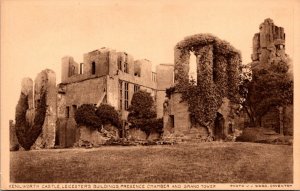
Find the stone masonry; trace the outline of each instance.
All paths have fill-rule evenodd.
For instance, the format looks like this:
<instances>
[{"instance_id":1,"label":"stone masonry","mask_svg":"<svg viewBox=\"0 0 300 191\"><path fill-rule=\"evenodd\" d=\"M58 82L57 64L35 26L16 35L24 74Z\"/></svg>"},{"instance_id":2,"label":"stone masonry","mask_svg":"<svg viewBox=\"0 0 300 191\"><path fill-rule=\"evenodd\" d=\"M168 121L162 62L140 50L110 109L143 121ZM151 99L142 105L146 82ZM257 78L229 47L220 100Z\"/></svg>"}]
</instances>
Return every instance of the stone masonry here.
<instances>
[{"instance_id":1,"label":"stone masonry","mask_svg":"<svg viewBox=\"0 0 300 191\"><path fill-rule=\"evenodd\" d=\"M277 63L281 61L285 61L289 58L285 52L285 35L284 28L275 25L272 19L268 19L263 20L265 21L259 26L259 33L256 33L253 38L253 52L251 57L252 61L252 70L254 70L261 65L265 64L270 64ZM282 108L275 107L270 109L261 119L261 126L267 128L273 129L277 132L283 134L281 133L292 135L292 132L289 132L293 125L293 106L289 105Z\"/></svg>"},{"instance_id":2,"label":"stone masonry","mask_svg":"<svg viewBox=\"0 0 300 191\"><path fill-rule=\"evenodd\" d=\"M211 35L204 34L198 34L187 37L176 45L174 51L174 62L175 60L174 72L175 84L182 83L187 83L189 76L188 74L190 69L189 63L191 54L191 51L196 56L197 70L197 86L206 81L214 83L221 79L214 79L214 68L218 67L222 64L227 64L231 62L235 59L238 63L240 59L239 51L224 41L222 41ZM181 93L176 91L170 95L170 99L166 100L164 104L164 138L167 139L173 137L183 139L192 139L194 138L204 140L210 140L216 133L216 127L212 129L194 124L191 121L187 103L182 101L181 97ZM221 137L226 137L230 126L233 122L229 115L231 106L231 104L228 99L224 96L222 105L218 111L219 115L224 119L223 123L221 127L217 127L217 130L221 132ZM225 75L215 75L222 77ZM224 73L225 71L216 70ZM224 89L225 92L230 90ZM224 80L226 83L227 79ZM224 68L226 69L227 65Z\"/></svg>"},{"instance_id":3,"label":"stone masonry","mask_svg":"<svg viewBox=\"0 0 300 191\"><path fill-rule=\"evenodd\" d=\"M40 101L40 97L43 88L45 90L47 94L46 101L47 108L46 113L46 117L44 122L43 129L41 134L38 138L33 146L35 148L53 148L55 144L56 123L57 119L57 98L56 77L55 72L49 69L46 69L39 73L35 79L34 94L34 102L36 103Z\"/></svg>"},{"instance_id":4,"label":"stone masonry","mask_svg":"<svg viewBox=\"0 0 300 191\"><path fill-rule=\"evenodd\" d=\"M36 78L34 82L29 78L23 78L21 85L21 92L26 95L28 95L28 104L29 108L26 112L26 119L32 126L33 120L34 122L35 115L38 115L35 110L36 110L36 104L40 101L41 97L40 97L42 92L46 91L47 95L46 100L47 109L42 131L41 135L38 137L35 143L32 147L32 149L45 148L54 148L55 138L56 127L57 115L56 117L57 101L56 97L57 95L55 74L52 70L46 69L39 73ZM15 133L14 131L10 133ZM10 136L13 137L13 135Z\"/></svg>"}]
</instances>

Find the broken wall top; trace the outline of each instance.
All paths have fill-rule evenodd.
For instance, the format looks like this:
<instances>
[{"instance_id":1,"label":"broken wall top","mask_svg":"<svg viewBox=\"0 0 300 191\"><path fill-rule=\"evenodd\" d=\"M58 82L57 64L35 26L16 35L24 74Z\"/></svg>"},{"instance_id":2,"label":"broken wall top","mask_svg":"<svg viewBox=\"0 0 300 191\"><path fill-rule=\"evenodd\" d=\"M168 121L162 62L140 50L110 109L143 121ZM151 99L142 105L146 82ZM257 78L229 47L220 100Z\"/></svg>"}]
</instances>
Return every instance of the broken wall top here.
<instances>
[{"instance_id":1,"label":"broken wall top","mask_svg":"<svg viewBox=\"0 0 300 191\"><path fill-rule=\"evenodd\" d=\"M205 46L211 44L215 47L214 50L217 51L218 54L225 54L223 55L230 54L236 54L240 55L240 51L235 48L232 46L226 41L220 39L210 34L197 34L189 36L188 36L184 38L185 39L181 41L176 44L175 49L185 49L188 51L192 51L195 49L193 48Z\"/></svg>"}]
</instances>

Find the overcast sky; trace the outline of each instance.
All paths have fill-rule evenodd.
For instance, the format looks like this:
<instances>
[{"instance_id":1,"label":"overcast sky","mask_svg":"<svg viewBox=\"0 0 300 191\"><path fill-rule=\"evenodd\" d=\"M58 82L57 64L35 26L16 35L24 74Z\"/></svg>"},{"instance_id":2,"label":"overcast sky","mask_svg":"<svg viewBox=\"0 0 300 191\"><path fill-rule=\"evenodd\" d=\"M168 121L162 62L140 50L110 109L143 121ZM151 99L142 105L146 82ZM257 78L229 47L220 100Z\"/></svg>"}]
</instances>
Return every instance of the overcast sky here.
<instances>
[{"instance_id":1,"label":"overcast sky","mask_svg":"<svg viewBox=\"0 0 300 191\"><path fill-rule=\"evenodd\" d=\"M1 6L1 113L1 122L7 124L9 119L14 119L15 108L20 94L21 81L23 77L30 77L34 79L39 72L46 68L54 70L57 76L57 83L60 82L61 57L68 55L73 56L77 62L82 62L84 53L103 47L109 47L118 51L126 51L136 59L146 58L155 64L164 63L173 63L173 49L175 44L186 36L201 33L210 33L229 42L242 53L243 63L249 63L252 50L252 36L259 31L259 25L267 18L271 18L277 26L284 27L286 35L286 51L293 59L295 11L293 1L245 1L231 0L221 1L203 0L191 1L187 0L179 1L170 0L152 1L148 0L130 1L121 0L117 1L102 1L98 0L86 1L67 0L59 1L53 0L49 1L9 0L3 0Z\"/></svg>"}]
</instances>

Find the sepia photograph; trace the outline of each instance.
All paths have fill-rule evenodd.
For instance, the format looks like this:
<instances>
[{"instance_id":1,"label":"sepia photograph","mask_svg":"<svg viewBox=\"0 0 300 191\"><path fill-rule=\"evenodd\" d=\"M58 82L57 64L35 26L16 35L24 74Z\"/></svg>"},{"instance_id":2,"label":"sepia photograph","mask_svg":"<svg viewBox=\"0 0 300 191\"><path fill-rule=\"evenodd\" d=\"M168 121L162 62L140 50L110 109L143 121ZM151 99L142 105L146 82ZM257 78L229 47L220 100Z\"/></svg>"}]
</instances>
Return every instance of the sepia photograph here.
<instances>
[{"instance_id":1,"label":"sepia photograph","mask_svg":"<svg viewBox=\"0 0 300 191\"><path fill-rule=\"evenodd\" d=\"M88 189L105 190L129 189L134 190L201 190L205 189L258 190L268 189L283 190L300 189L299 158L299 133L297 119L297 64L299 60L300 2L296 0L256 0L252 1L232 0L147 0L1 0L1 187L5 190L45 190L49 189L72 190Z\"/></svg>"}]
</instances>

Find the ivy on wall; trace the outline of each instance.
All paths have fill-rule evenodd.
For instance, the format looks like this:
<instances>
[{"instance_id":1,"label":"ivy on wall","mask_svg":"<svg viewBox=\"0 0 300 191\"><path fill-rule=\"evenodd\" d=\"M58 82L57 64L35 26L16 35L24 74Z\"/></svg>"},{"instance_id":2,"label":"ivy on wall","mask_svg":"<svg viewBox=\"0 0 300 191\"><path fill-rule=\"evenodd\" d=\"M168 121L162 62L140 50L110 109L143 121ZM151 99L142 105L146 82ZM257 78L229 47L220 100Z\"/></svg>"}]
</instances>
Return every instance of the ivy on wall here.
<instances>
[{"instance_id":1,"label":"ivy on wall","mask_svg":"<svg viewBox=\"0 0 300 191\"><path fill-rule=\"evenodd\" d=\"M190 36L179 42L175 47L175 86L168 89L167 92L167 96L169 96L174 92L178 92L182 94L182 101L187 102L192 122L208 128L212 125L216 116L218 110L222 104L222 98L227 97L231 102L239 103L239 96L238 92L239 78L241 66L241 59L240 52L233 47L227 42L219 39L209 34L199 34ZM188 74L189 66L190 52L192 52L196 55L197 67L197 85L194 80L189 80Z\"/></svg>"}]
</instances>

